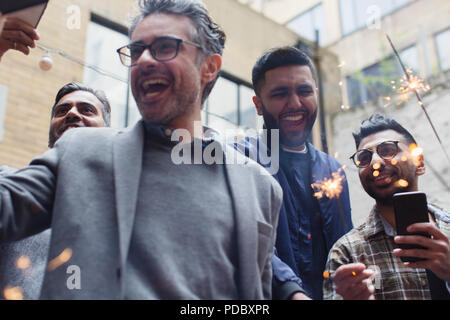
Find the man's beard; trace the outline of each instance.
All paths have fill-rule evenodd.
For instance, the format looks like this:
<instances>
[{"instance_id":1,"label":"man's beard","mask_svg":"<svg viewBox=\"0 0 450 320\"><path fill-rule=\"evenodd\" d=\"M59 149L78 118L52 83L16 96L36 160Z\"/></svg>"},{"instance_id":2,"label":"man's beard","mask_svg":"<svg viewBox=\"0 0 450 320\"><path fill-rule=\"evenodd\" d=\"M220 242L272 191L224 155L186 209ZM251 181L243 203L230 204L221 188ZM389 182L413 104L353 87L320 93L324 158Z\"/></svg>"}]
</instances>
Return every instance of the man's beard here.
<instances>
[{"instance_id":1,"label":"man's beard","mask_svg":"<svg viewBox=\"0 0 450 320\"><path fill-rule=\"evenodd\" d=\"M404 188L405 187L394 187L390 193L384 194L367 185L363 185L363 187L367 194L371 197L376 200L377 203L382 205L389 206L393 205L393 195L397 193L404 192L412 191L412 187L413 183L414 182L409 179L403 178L404 181L405 179L408 183L408 187ZM392 182L395 183L397 182Z\"/></svg>"},{"instance_id":2,"label":"man's beard","mask_svg":"<svg viewBox=\"0 0 450 320\"><path fill-rule=\"evenodd\" d=\"M178 90L177 94L172 94L169 99L162 108L158 109L153 108L152 106L143 102L137 103L139 111L144 119L150 123L158 125L170 125L172 121L187 114L192 112L195 103L200 97L200 89L192 89L194 90L186 91Z\"/></svg>"},{"instance_id":3,"label":"man's beard","mask_svg":"<svg viewBox=\"0 0 450 320\"><path fill-rule=\"evenodd\" d=\"M280 133L280 144L287 147L298 147L303 145L307 141L310 136L311 132L317 116L317 112L316 110L311 117L308 112L307 124L303 131L302 135L294 140L292 139L288 139L285 135L282 128L280 128L279 123L267 110L261 102L263 116L265 127L269 130L278 129Z\"/></svg>"}]
</instances>

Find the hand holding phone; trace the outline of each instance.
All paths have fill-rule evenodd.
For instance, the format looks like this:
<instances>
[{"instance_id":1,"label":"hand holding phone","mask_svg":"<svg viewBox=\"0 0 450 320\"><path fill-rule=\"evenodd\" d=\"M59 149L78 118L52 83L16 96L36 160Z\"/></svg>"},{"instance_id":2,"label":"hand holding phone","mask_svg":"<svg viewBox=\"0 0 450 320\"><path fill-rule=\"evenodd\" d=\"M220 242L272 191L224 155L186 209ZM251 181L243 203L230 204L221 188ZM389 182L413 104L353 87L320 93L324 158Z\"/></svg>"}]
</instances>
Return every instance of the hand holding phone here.
<instances>
[{"instance_id":1,"label":"hand holding phone","mask_svg":"<svg viewBox=\"0 0 450 320\"><path fill-rule=\"evenodd\" d=\"M425 193L421 192L406 192L402 193L396 193L393 197L397 235L419 235L430 238L430 235L426 233L410 233L406 230L409 226L416 223L429 222L427 201ZM399 248L406 250L411 249L428 249L419 245L407 244L398 244ZM403 262L412 262L425 260L421 258L409 257L404 257L400 257Z\"/></svg>"},{"instance_id":2,"label":"hand holding phone","mask_svg":"<svg viewBox=\"0 0 450 320\"><path fill-rule=\"evenodd\" d=\"M48 0L14 0L6 1L4 0L0 2L0 11L4 16L15 17L27 23L34 28L36 28L48 4Z\"/></svg>"}]
</instances>

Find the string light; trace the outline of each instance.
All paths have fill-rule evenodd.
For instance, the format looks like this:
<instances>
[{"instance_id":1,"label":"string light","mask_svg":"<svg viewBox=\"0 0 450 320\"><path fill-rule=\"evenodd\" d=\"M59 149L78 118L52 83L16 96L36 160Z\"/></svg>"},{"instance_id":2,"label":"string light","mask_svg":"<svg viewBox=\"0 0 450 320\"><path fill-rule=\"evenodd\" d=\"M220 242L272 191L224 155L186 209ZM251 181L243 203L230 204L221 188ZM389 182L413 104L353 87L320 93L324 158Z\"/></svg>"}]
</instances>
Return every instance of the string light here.
<instances>
[{"instance_id":1,"label":"string light","mask_svg":"<svg viewBox=\"0 0 450 320\"><path fill-rule=\"evenodd\" d=\"M64 52L50 48L39 43L38 42L37 47L40 49L46 52L46 53L41 60L41 62L43 61L46 56L51 58L50 54L53 53L53 54L57 54L74 62L92 70L104 76L106 76L122 82L128 84L128 80L120 77L108 71L98 67L94 65L88 64L81 60L71 56ZM47 62L48 64L48 59Z\"/></svg>"},{"instance_id":2,"label":"string light","mask_svg":"<svg viewBox=\"0 0 450 320\"><path fill-rule=\"evenodd\" d=\"M53 61L51 57L50 52L47 52L41 59L39 63L39 66L41 70L45 71L49 71L53 66Z\"/></svg>"},{"instance_id":3,"label":"string light","mask_svg":"<svg viewBox=\"0 0 450 320\"><path fill-rule=\"evenodd\" d=\"M128 86L129 81L120 77L115 74L101 68L97 66L89 64L81 60L71 56L65 52L57 50L41 44L37 42L37 47L45 52L39 63L40 68L44 71L49 71L53 66L53 59L51 58L51 54L56 54L62 57L70 60L76 63L92 70L104 76L109 77L116 80L127 84ZM238 125L231 120L225 117L209 111L203 110L207 114L219 118L232 124L239 127L243 127L247 129L251 129L250 127L243 125Z\"/></svg>"}]
</instances>

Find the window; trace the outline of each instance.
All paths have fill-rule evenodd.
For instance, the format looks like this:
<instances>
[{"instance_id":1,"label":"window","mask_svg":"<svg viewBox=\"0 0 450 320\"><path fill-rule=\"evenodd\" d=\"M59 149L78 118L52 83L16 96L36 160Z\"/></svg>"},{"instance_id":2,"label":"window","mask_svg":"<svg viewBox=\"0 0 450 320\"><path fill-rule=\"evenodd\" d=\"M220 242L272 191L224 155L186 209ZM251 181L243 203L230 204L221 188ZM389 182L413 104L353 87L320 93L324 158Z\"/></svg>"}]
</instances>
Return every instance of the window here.
<instances>
[{"instance_id":1,"label":"window","mask_svg":"<svg viewBox=\"0 0 450 320\"><path fill-rule=\"evenodd\" d=\"M252 101L253 94L253 89L247 84L226 74L222 74L219 78L205 104L204 111L204 118L206 125L220 132L225 134L227 129L235 129L239 126L256 129L261 126L260 120Z\"/></svg>"},{"instance_id":2,"label":"window","mask_svg":"<svg viewBox=\"0 0 450 320\"><path fill-rule=\"evenodd\" d=\"M207 106L207 125L223 133L227 129L235 127L238 123L238 85L230 80L220 77L217 81L208 99Z\"/></svg>"},{"instance_id":3,"label":"window","mask_svg":"<svg viewBox=\"0 0 450 320\"><path fill-rule=\"evenodd\" d=\"M346 79L347 94L349 103L350 106L354 107L361 106L367 101L367 97L366 90L363 83L353 76L347 76Z\"/></svg>"},{"instance_id":4,"label":"window","mask_svg":"<svg viewBox=\"0 0 450 320\"><path fill-rule=\"evenodd\" d=\"M436 50L437 52L440 69L440 70L444 71L450 69L450 28L448 28L448 29L444 31L439 33L435 36Z\"/></svg>"},{"instance_id":5,"label":"window","mask_svg":"<svg viewBox=\"0 0 450 320\"><path fill-rule=\"evenodd\" d=\"M350 106L355 107L361 106L369 101L377 102L379 98L391 95L393 91L391 81L397 81L404 75L400 65L395 57L391 56L379 62L365 68L359 72L346 78L347 84L347 93ZM412 47L399 53L401 56L410 57L414 56L414 50L410 50L416 47ZM414 69L413 63L408 63L409 66Z\"/></svg>"},{"instance_id":6,"label":"window","mask_svg":"<svg viewBox=\"0 0 450 320\"><path fill-rule=\"evenodd\" d=\"M320 4L307 11L296 17L287 23L287 26L295 32L308 40L315 42L316 40L316 30L320 31L319 32L319 44L323 46L326 42L326 27L324 15L323 5Z\"/></svg>"},{"instance_id":7,"label":"window","mask_svg":"<svg viewBox=\"0 0 450 320\"><path fill-rule=\"evenodd\" d=\"M347 89L347 94L350 106L356 107L361 106L368 101L376 102L380 97L389 96L393 93L392 81L398 81L403 77L404 72L396 57L390 56L381 61L365 68L358 73L346 77ZM399 54L405 66L411 68L416 75L420 71L419 68L418 51L416 45L413 45L399 52Z\"/></svg>"},{"instance_id":8,"label":"window","mask_svg":"<svg viewBox=\"0 0 450 320\"><path fill-rule=\"evenodd\" d=\"M418 53L417 47L414 45L401 51L399 54L402 60L406 67L410 67L416 74L420 71Z\"/></svg>"},{"instance_id":9,"label":"window","mask_svg":"<svg viewBox=\"0 0 450 320\"><path fill-rule=\"evenodd\" d=\"M246 128L250 128L257 129L262 128L262 124L263 120L262 117L258 116L255 106L253 102L253 96L255 95L253 89L243 85L239 86L240 94L240 125Z\"/></svg>"},{"instance_id":10,"label":"window","mask_svg":"<svg viewBox=\"0 0 450 320\"><path fill-rule=\"evenodd\" d=\"M90 68L86 67L84 71L84 83L89 86L95 89L99 89L104 91L111 105L111 127L122 128L135 123L140 117L139 113L131 93L128 80L129 74L129 70L121 64L116 52L116 49L128 43L129 40L125 30L118 31L105 25L102 21L97 21L102 18L95 17L89 22L87 34L86 55L86 64L94 66L105 72L100 73Z\"/></svg>"},{"instance_id":11,"label":"window","mask_svg":"<svg viewBox=\"0 0 450 320\"><path fill-rule=\"evenodd\" d=\"M341 21L341 27L342 35L344 36L358 29L365 27L373 13L368 9L372 6L376 6L379 10L380 18L391 13L401 7L411 2L413 0L339 0Z\"/></svg>"}]
</instances>

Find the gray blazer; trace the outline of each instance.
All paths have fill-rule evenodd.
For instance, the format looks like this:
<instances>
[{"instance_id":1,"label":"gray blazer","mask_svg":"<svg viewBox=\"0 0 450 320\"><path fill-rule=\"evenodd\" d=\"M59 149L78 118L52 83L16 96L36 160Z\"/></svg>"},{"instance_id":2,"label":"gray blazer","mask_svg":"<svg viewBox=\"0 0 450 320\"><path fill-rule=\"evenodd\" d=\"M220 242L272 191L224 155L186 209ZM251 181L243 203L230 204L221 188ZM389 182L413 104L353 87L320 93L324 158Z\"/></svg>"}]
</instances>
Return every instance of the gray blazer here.
<instances>
[{"instance_id":1,"label":"gray blazer","mask_svg":"<svg viewBox=\"0 0 450 320\"><path fill-rule=\"evenodd\" d=\"M53 261L66 249L71 249L70 260L53 270L47 268L41 294L42 299L124 299L124 284L123 277L134 221L139 183L142 167L142 156L144 135L142 119L134 127L124 130L105 128L91 128L73 129L65 133L52 149L32 161L28 167L18 170L15 174L0 178L0 237L2 241L20 239L52 227L49 260ZM238 267L237 274L239 295L240 299L271 299L271 263L277 222L282 199L282 190L276 181L265 173L262 167L229 147L224 148L225 159L234 157L247 165L226 164L226 173L231 190L236 221ZM74 274L70 266L78 266L81 289L68 285Z\"/></svg>"}]
</instances>

